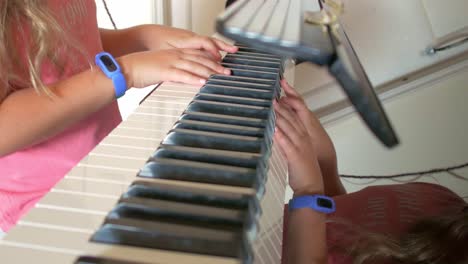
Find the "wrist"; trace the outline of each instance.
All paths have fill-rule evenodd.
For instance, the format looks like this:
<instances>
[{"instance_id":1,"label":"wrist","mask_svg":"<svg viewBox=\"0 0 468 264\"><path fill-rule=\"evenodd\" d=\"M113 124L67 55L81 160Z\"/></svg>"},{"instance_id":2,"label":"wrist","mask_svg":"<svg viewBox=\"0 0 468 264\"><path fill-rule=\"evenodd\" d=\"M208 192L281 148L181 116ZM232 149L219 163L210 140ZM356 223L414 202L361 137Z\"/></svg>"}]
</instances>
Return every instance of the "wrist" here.
<instances>
[{"instance_id":1,"label":"wrist","mask_svg":"<svg viewBox=\"0 0 468 264\"><path fill-rule=\"evenodd\" d=\"M121 71L125 78L127 83L127 90L134 86L134 81L132 71L132 64L130 59L128 57L132 55L126 55L115 59L119 64L121 68Z\"/></svg>"},{"instance_id":2,"label":"wrist","mask_svg":"<svg viewBox=\"0 0 468 264\"><path fill-rule=\"evenodd\" d=\"M293 189L293 197L297 197L307 195L324 195L324 188L319 186L315 187L316 186L308 186L301 188Z\"/></svg>"}]
</instances>

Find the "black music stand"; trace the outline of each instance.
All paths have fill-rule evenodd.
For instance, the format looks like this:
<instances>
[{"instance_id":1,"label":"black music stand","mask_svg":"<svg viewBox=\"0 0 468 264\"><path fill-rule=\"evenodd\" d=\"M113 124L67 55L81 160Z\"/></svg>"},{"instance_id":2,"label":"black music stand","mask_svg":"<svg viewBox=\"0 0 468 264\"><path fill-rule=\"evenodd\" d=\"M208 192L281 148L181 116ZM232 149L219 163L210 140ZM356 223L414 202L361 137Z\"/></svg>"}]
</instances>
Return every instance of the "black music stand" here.
<instances>
[{"instance_id":1,"label":"black music stand","mask_svg":"<svg viewBox=\"0 0 468 264\"><path fill-rule=\"evenodd\" d=\"M398 139L377 96L339 20L331 26L318 25L302 22L300 36L300 40L292 45L284 42L266 39L261 34L254 34L248 31L249 23L242 27L232 26L234 20L239 20L238 13L247 8L249 2L241 0L232 5L217 19L216 30L221 34L231 39L267 52L278 54L284 57L293 58L300 62L308 61L321 66L326 66L330 73L334 76L365 123L378 139L387 147L394 147L399 143ZM288 29L282 28L283 34ZM253 22L253 18L246 18Z\"/></svg>"}]
</instances>

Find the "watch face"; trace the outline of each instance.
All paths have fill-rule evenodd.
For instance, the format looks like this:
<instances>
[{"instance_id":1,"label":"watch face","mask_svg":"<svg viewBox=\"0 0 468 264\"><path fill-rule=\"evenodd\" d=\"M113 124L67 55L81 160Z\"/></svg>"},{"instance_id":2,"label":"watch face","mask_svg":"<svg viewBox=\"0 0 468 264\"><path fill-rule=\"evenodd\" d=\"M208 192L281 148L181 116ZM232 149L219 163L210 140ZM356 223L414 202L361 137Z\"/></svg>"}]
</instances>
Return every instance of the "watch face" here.
<instances>
[{"instance_id":1,"label":"watch face","mask_svg":"<svg viewBox=\"0 0 468 264\"><path fill-rule=\"evenodd\" d=\"M333 205L331 201L327 199L321 198L317 198L317 204L321 207L332 209L333 207Z\"/></svg>"},{"instance_id":2,"label":"watch face","mask_svg":"<svg viewBox=\"0 0 468 264\"><path fill-rule=\"evenodd\" d=\"M117 70L117 67L110 57L106 55L104 55L100 57L100 59L106 67L109 72L113 72Z\"/></svg>"}]
</instances>

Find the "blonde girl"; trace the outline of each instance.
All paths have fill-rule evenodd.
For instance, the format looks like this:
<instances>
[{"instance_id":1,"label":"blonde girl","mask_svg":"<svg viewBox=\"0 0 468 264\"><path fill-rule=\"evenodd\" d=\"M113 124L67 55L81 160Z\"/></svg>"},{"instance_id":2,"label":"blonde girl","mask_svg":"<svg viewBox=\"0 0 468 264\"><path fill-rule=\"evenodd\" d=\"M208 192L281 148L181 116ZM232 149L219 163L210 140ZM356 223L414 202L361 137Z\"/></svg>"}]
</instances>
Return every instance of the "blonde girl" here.
<instances>
[{"instance_id":1,"label":"blonde girl","mask_svg":"<svg viewBox=\"0 0 468 264\"><path fill-rule=\"evenodd\" d=\"M0 222L0 229L6 231L80 160L121 121L112 80L106 77L98 67L91 67L95 55L103 51L111 53L116 59L126 79L126 87L144 87L163 81L177 81L192 84L201 84L213 73L230 74L217 62L220 58L219 51L235 52L236 48L220 41L196 35L188 31L154 25L145 25L122 30L102 30L97 27L95 0L0 0Z\"/></svg>"}]
</instances>

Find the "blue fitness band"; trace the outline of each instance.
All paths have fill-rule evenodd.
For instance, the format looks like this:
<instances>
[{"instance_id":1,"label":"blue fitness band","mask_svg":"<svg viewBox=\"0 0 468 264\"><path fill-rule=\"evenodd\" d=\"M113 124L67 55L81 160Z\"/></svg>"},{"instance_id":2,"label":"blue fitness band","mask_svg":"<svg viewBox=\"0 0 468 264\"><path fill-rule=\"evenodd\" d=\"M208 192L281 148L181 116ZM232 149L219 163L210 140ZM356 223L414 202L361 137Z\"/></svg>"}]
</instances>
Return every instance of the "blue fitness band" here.
<instances>
[{"instance_id":1,"label":"blue fitness band","mask_svg":"<svg viewBox=\"0 0 468 264\"><path fill-rule=\"evenodd\" d=\"M334 200L328 196L320 195L306 195L302 196L295 197L289 201L289 211L302 208L310 208L316 211L327 214L335 212L336 209Z\"/></svg>"},{"instance_id":2,"label":"blue fitness band","mask_svg":"<svg viewBox=\"0 0 468 264\"><path fill-rule=\"evenodd\" d=\"M101 52L96 55L95 60L96 65L99 67L108 78L112 79L115 91L116 99L124 95L127 89L127 83L119 65L112 55L106 52Z\"/></svg>"}]
</instances>

